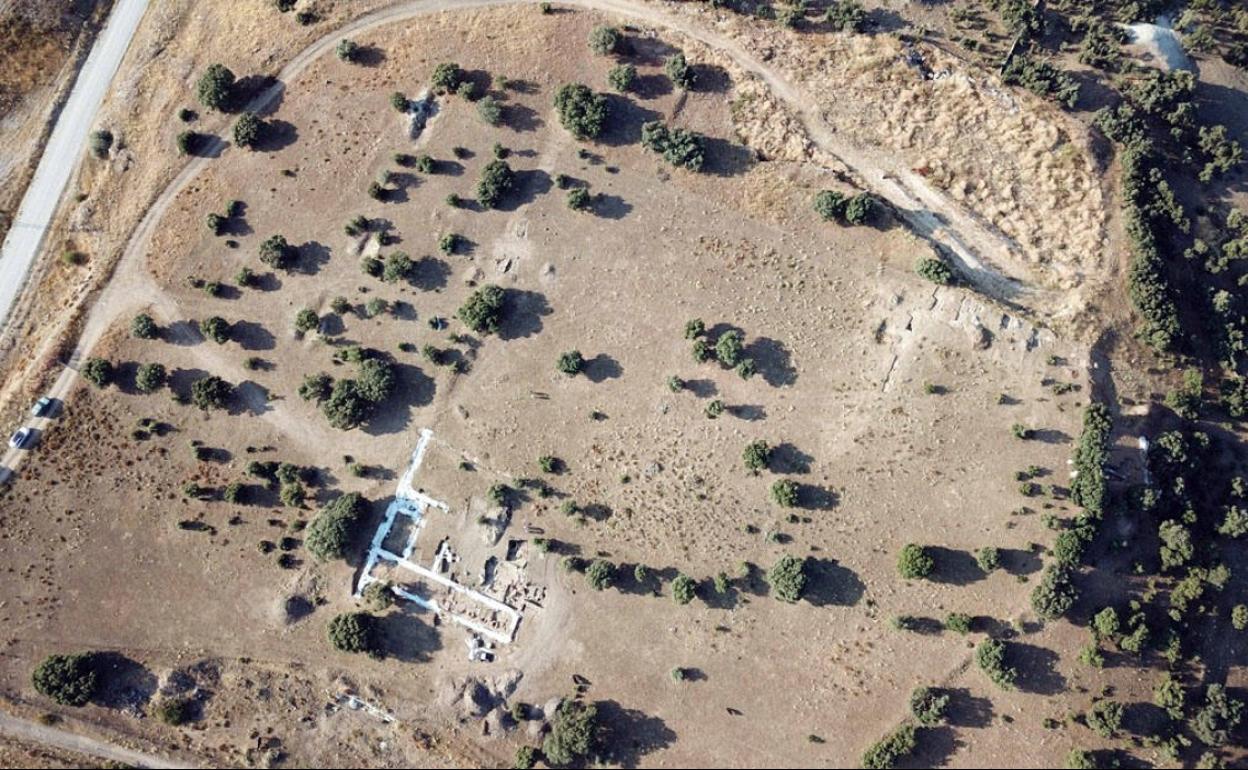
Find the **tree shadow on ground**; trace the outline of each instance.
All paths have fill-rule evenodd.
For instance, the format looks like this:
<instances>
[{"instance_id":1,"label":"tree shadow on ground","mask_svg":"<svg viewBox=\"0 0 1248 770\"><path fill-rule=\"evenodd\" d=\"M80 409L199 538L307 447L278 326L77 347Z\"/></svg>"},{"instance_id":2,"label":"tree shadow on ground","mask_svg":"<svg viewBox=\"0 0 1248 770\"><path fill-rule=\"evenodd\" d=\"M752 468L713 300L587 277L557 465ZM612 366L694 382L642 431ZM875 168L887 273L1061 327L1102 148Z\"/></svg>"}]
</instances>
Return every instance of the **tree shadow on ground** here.
<instances>
[{"instance_id":1,"label":"tree shadow on ground","mask_svg":"<svg viewBox=\"0 0 1248 770\"><path fill-rule=\"evenodd\" d=\"M785 442L772 448L768 464L768 469L777 474L792 475L806 474L810 472L814 458L800 450L793 443Z\"/></svg>"},{"instance_id":2,"label":"tree shadow on ground","mask_svg":"<svg viewBox=\"0 0 1248 770\"><path fill-rule=\"evenodd\" d=\"M601 757L605 762L625 767L636 767L650 753L664 749L675 743L677 736L661 718L649 716L639 710L627 708L613 700L597 701L600 728L599 739Z\"/></svg>"},{"instance_id":3,"label":"tree shadow on ground","mask_svg":"<svg viewBox=\"0 0 1248 770\"><path fill-rule=\"evenodd\" d=\"M587 379L596 384L607 380L620 378L623 372L622 368L616 359L604 353L601 353L583 363L583 372Z\"/></svg>"},{"instance_id":4,"label":"tree shadow on ground","mask_svg":"<svg viewBox=\"0 0 1248 770\"><path fill-rule=\"evenodd\" d=\"M518 103L509 103L504 106L503 113L503 124L517 133L524 133L535 132L544 126L545 122L537 111L526 105Z\"/></svg>"},{"instance_id":5,"label":"tree shadow on ground","mask_svg":"<svg viewBox=\"0 0 1248 770\"><path fill-rule=\"evenodd\" d=\"M766 419L766 410L762 405L748 404L725 406L725 411L729 414L739 419L746 421L760 421Z\"/></svg>"},{"instance_id":6,"label":"tree shadow on ground","mask_svg":"<svg viewBox=\"0 0 1248 770\"><path fill-rule=\"evenodd\" d=\"M205 341L196 322L188 320L179 320L168 323L162 330L161 338L170 344L180 346L192 346L197 345Z\"/></svg>"},{"instance_id":7,"label":"tree shadow on ground","mask_svg":"<svg viewBox=\"0 0 1248 770\"><path fill-rule=\"evenodd\" d=\"M1125 732L1140 736L1157 735L1162 734L1169 725L1171 720L1165 710L1152 703L1143 702L1124 703L1122 727Z\"/></svg>"},{"instance_id":8,"label":"tree shadow on ground","mask_svg":"<svg viewBox=\"0 0 1248 770\"><path fill-rule=\"evenodd\" d=\"M1054 429L1036 429L1032 435L1032 440L1050 444L1069 444L1072 440L1070 435L1062 431Z\"/></svg>"},{"instance_id":9,"label":"tree shadow on ground","mask_svg":"<svg viewBox=\"0 0 1248 770\"><path fill-rule=\"evenodd\" d=\"M418 367L408 364L396 363L392 365L395 378L395 385L391 396L379 405L372 416L361 429L366 435L375 436L397 433L404 430L410 425L412 409L425 406L432 402L436 391L436 382Z\"/></svg>"},{"instance_id":10,"label":"tree shadow on ground","mask_svg":"<svg viewBox=\"0 0 1248 770\"><path fill-rule=\"evenodd\" d=\"M395 610L377 619L377 629L379 645L385 655L404 662L428 662L435 652L442 649L443 645L440 631L421 617L417 617L417 610L403 600L399 600Z\"/></svg>"},{"instance_id":11,"label":"tree shadow on ground","mask_svg":"<svg viewBox=\"0 0 1248 770\"><path fill-rule=\"evenodd\" d=\"M955 729L944 725L931 727L919 727L916 734L916 749L914 753L898 760L896 768L928 768L945 766L956 751L965 744L958 738Z\"/></svg>"},{"instance_id":12,"label":"tree shadow on ground","mask_svg":"<svg viewBox=\"0 0 1248 770\"><path fill-rule=\"evenodd\" d=\"M230 336L245 351L262 351L273 350L276 346L275 336L262 325L251 321L237 321L231 325Z\"/></svg>"},{"instance_id":13,"label":"tree shadow on ground","mask_svg":"<svg viewBox=\"0 0 1248 770\"><path fill-rule=\"evenodd\" d=\"M356 48L352 63L362 66L372 68L380 66L387 58L383 49L375 45L367 44L361 44Z\"/></svg>"},{"instance_id":14,"label":"tree shadow on ground","mask_svg":"<svg viewBox=\"0 0 1248 770\"><path fill-rule=\"evenodd\" d=\"M935 568L930 578L933 582L964 586L983 579L987 576L979 566L974 556L965 551L952 549L940 546L929 546L925 549L935 562Z\"/></svg>"},{"instance_id":15,"label":"tree shadow on ground","mask_svg":"<svg viewBox=\"0 0 1248 770\"><path fill-rule=\"evenodd\" d=\"M726 93L732 88L732 79L727 70L717 65L700 63L692 66L695 77L695 91L705 93L712 93L721 94Z\"/></svg>"},{"instance_id":16,"label":"tree shadow on ground","mask_svg":"<svg viewBox=\"0 0 1248 770\"><path fill-rule=\"evenodd\" d=\"M598 142L606 146L615 147L637 144L641 138L641 128L644 123L663 119L663 115L659 112L642 107L626 97L616 94L604 94L608 105L609 117L604 131L598 138Z\"/></svg>"},{"instance_id":17,"label":"tree shadow on ground","mask_svg":"<svg viewBox=\"0 0 1248 770\"><path fill-rule=\"evenodd\" d=\"M307 241L297 247L297 256L292 265L291 271L306 275L312 275L318 273L322 267L329 263L332 255L330 247L316 241Z\"/></svg>"},{"instance_id":18,"label":"tree shadow on ground","mask_svg":"<svg viewBox=\"0 0 1248 770\"><path fill-rule=\"evenodd\" d=\"M208 372L204 370L195 368L176 368L169 372L166 383L169 390L180 400L189 403L193 383L207 376Z\"/></svg>"},{"instance_id":19,"label":"tree shadow on ground","mask_svg":"<svg viewBox=\"0 0 1248 770\"><path fill-rule=\"evenodd\" d=\"M941 690L951 697L947 713L947 719L950 725L959 727L976 728L985 728L991 725L993 714L993 705L991 699L973 695L967 687Z\"/></svg>"},{"instance_id":20,"label":"tree shadow on ground","mask_svg":"<svg viewBox=\"0 0 1248 770\"><path fill-rule=\"evenodd\" d=\"M270 403L270 392L266 387L253 381L248 380L240 383L233 388L233 395L229 402L228 411L232 416L245 413L256 416L272 410Z\"/></svg>"},{"instance_id":21,"label":"tree shadow on ground","mask_svg":"<svg viewBox=\"0 0 1248 770\"><path fill-rule=\"evenodd\" d=\"M270 119L265 122L264 128L255 144L255 150L262 152L276 152L292 145L297 141L299 136L297 128L290 122L278 119Z\"/></svg>"},{"instance_id":22,"label":"tree shadow on ground","mask_svg":"<svg viewBox=\"0 0 1248 770\"><path fill-rule=\"evenodd\" d=\"M194 137L189 146L186 153L190 157L215 159L220 157L227 146L227 142L217 135L199 132L195 132Z\"/></svg>"},{"instance_id":23,"label":"tree shadow on ground","mask_svg":"<svg viewBox=\"0 0 1248 770\"><path fill-rule=\"evenodd\" d=\"M441 289L447 285L451 272L451 267L446 261L436 257L425 256L415 261L409 276L409 283L414 287L423 291L432 291Z\"/></svg>"},{"instance_id":24,"label":"tree shadow on ground","mask_svg":"<svg viewBox=\"0 0 1248 770\"><path fill-rule=\"evenodd\" d=\"M806 587L803 593L803 599L815 606L854 606L860 601L865 593L865 584L854 571L829 558L810 557L806 560L805 573L807 578Z\"/></svg>"},{"instance_id":25,"label":"tree shadow on ground","mask_svg":"<svg viewBox=\"0 0 1248 770\"><path fill-rule=\"evenodd\" d=\"M750 342L744 349L744 357L754 360L759 373L768 384L774 387L793 385L797 379L797 371L792 365L790 351L781 341L765 337L759 337Z\"/></svg>"},{"instance_id":26,"label":"tree shadow on ground","mask_svg":"<svg viewBox=\"0 0 1248 770\"><path fill-rule=\"evenodd\" d=\"M653 74L639 74L632 86L632 92L638 99L649 100L656 99L672 93L673 87L670 79L665 74L655 73Z\"/></svg>"},{"instance_id":27,"label":"tree shadow on ground","mask_svg":"<svg viewBox=\"0 0 1248 770\"><path fill-rule=\"evenodd\" d=\"M724 177L741 175L750 170L757 160L755 151L744 145L714 137L704 137L703 144L705 152L705 162L702 169L703 173Z\"/></svg>"},{"instance_id":28,"label":"tree shadow on ground","mask_svg":"<svg viewBox=\"0 0 1248 770\"><path fill-rule=\"evenodd\" d=\"M632 212L633 206L618 195L598 193L595 197L590 207L590 211L596 216L606 219L615 220L622 219Z\"/></svg>"},{"instance_id":29,"label":"tree shadow on ground","mask_svg":"<svg viewBox=\"0 0 1248 770\"><path fill-rule=\"evenodd\" d=\"M543 318L552 312L545 295L539 292L514 289L506 289L505 306L502 323L498 333L501 340L510 340L529 337L541 332L543 328Z\"/></svg>"},{"instance_id":30,"label":"tree shadow on ground","mask_svg":"<svg viewBox=\"0 0 1248 770\"><path fill-rule=\"evenodd\" d=\"M238 78L231 89L228 108L229 112L239 113L251 108L261 115L269 115L276 111L280 106L284 93L284 84L272 75L264 74L251 74ZM275 89L272 98L261 108L257 109L250 103L271 89Z\"/></svg>"},{"instance_id":31,"label":"tree shadow on ground","mask_svg":"<svg viewBox=\"0 0 1248 770\"><path fill-rule=\"evenodd\" d=\"M434 161L433 169L431 175L458 177L464 174L465 168L462 164L454 160L444 159L439 159Z\"/></svg>"},{"instance_id":32,"label":"tree shadow on ground","mask_svg":"<svg viewBox=\"0 0 1248 770\"><path fill-rule=\"evenodd\" d=\"M1010 643L1008 664L1018 670L1018 686L1021 691L1047 695L1055 695L1065 690L1066 680L1056 667L1060 656L1051 650L1030 644L1015 641Z\"/></svg>"},{"instance_id":33,"label":"tree shadow on ground","mask_svg":"<svg viewBox=\"0 0 1248 770\"><path fill-rule=\"evenodd\" d=\"M135 361L116 362L113 369L112 384L122 393L128 395L137 395L139 392L135 384L139 363Z\"/></svg>"},{"instance_id":34,"label":"tree shadow on ground","mask_svg":"<svg viewBox=\"0 0 1248 770\"><path fill-rule=\"evenodd\" d=\"M698 398L709 398L718 394L717 384L713 380L707 379L699 379L684 381L685 389Z\"/></svg>"},{"instance_id":35,"label":"tree shadow on ground","mask_svg":"<svg viewBox=\"0 0 1248 770\"><path fill-rule=\"evenodd\" d=\"M157 691L159 682L156 676L143 664L117 652L100 652L90 655L90 665L101 685L91 702L106 708L141 711L150 702Z\"/></svg>"},{"instance_id":36,"label":"tree shadow on ground","mask_svg":"<svg viewBox=\"0 0 1248 770\"><path fill-rule=\"evenodd\" d=\"M836 507L839 501L839 495L835 490L814 484L798 484L798 507L809 510L830 510Z\"/></svg>"},{"instance_id":37,"label":"tree shadow on ground","mask_svg":"<svg viewBox=\"0 0 1248 770\"><path fill-rule=\"evenodd\" d=\"M533 202L540 196L550 191L553 187L553 181L548 173L540 168L529 170L516 170L515 175L515 183L496 208L501 211L508 212L514 211L525 205Z\"/></svg>"},{"instance_id":38,"label":"tree shadow on ground","mask_svg":"<svg viewBox=\"0 0 1248 770\"><path fill-rule=\"evenodd\" d=\"M1005 548L999 550L999 558L1002 569L1012 575L1027 575L1036 573L1042 569L1043 563L1039 555L1030 550L1022 549Z\"/></svg>"}]
</instances>

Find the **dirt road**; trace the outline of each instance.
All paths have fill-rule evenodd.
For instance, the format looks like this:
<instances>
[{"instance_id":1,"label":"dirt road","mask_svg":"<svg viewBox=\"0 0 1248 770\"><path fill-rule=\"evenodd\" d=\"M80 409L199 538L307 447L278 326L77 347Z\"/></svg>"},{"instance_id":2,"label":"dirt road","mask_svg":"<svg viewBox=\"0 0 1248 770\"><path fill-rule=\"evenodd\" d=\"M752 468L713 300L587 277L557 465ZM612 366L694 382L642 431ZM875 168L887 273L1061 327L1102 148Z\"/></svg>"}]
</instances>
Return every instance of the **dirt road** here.
<instances>
[{"instance_id":1,"label":"dirt road","mask_svg":"<svg viewBox=\"0 0 1248 770\"><path fill-rule=\"evenodd\" d=\"M128 749L59 728L35 723L0 712L0 733L11 738L98 758L124 766L148 768L192 768L197 766L175 762L164 758Z\"/></svg>"},{"instance_id":2,"label":"dirt road","mask_svg":"<svg viewBox=\"0 0 1248 770\"><path fill-rule=\"evenodd\" d=\"M64 191L82 157L97 114L133 36L148 6L148 0L118 0L108 20L81 69L63 109L50 136L34 175L17 212L16 217L0 249L0 323L6 319L44 242L46 234Z\"/></svg>"}]
</instances>

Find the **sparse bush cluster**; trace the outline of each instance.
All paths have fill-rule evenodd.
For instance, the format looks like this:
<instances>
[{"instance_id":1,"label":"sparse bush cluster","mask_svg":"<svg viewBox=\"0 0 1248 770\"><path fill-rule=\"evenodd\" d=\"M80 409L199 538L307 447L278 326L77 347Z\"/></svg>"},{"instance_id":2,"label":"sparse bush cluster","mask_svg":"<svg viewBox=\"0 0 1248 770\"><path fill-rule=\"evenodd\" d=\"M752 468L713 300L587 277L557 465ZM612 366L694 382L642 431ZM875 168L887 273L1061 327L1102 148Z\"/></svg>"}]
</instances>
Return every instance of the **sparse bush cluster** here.
<instances>
[{"instance_id":1,"label":"sparse bush cluster","mask_svg":"<svg viewBox=\"0 0 1248 770\"><path fill-rule=\"evenodd\" d=\"M660 155L670 164L693 171L700 171L706 163L705 140L699 133L683 128L669 128L660 121L650 121L642 125L641 143L647 149Z\"/></svg>"},{"instance_id":2,"label":"sparse bush cluster","mask_svg":"<svg viewBox=\"0 0 1248 770\"><path fill-rule=\"evenodd\" d=\"M866 191L850 196L834 190L823 190L816 195L813 202L813 209L826 221L838 221L851 225L861 225L871 220L878 205L874 196Z\"/></svg>"},{"instance_id":3,"label":"sparse bush cluster","mask_svg":"<svg viewBox=\"0 0 1248 770\"><path fill-rule=\"evenodd\" d=\"M605 127L609 112L606 97L595 93L587 86L579 83L561 85L554 98L554 104L560 118L561 125L575 137L582 140L595 139L601 134Z\"/></svg>"}]
</instances>

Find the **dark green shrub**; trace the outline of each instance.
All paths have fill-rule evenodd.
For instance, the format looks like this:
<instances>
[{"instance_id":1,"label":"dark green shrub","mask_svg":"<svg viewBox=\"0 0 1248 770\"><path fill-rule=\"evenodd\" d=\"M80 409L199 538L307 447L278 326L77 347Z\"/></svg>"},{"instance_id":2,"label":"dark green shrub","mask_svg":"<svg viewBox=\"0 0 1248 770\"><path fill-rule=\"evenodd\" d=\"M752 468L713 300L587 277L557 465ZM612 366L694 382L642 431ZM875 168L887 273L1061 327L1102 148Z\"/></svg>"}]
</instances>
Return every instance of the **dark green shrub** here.
<instances>
[{"instance_id":1,"label":"dark green shrub","mask_svg":"<svg viewBox=\"0 0 1248 770\"><path fill-rule=\"evenodd\" d=\"M912 714L920 724L927 726L934 726L944 723L951 696L939 689L922 686L915 689L910 696L910 709Z\"/></svg>"},{"instance_id":2,"label":"dark green shrub","mask_svg":"<svg viewBox=\"0 0 1248 770\"><path fill-rule=\"evenodd\" d=\"M479 117L487 124L493 126L497 126L502 122L503 116L503 108L502 104L492 97L487 95L479 100L477 104L477 109Z\"/></svg>"},{"instance_id":3,"label":"dark green shrub","mask_svg":"<svg viewBox=\"0 0 1248 770\"><path fill-rule=\"evenodd\" d=\"M296 332L303 334L317 329L320 322L319 316L312 308L302 308L296 315L294 324Z\"/></svg>"},{"instance_id":4,"label":"dark green shrub","mask_svg":"<svg viewBox=\"0 0 1248 770\"><path fill-rule=\"evenodd\" d=\"M32 675L32 683L36 691L62 705L77 707L85 705L96 693L99 683L97 675L93 668L91 655L83 652L78 654L56 654L47 657L36 667Z\"/></svg>"},{"instance_id":5,"label":"dark green shrub","mask_svg":"<svg viewBox=\"0 0 1248 770\"><path fill-rule=\"evenodd\" d=\"M472 294L457 311L456 316L476 333L491 334L499 331L505 295L503 288L490 284L479 289Z\"/></svg>"},{"instance_id":6,"label":"dark green shrub","mask_svg":"<svg viewBox=\"0 0 1248 770\"><path fill-rule=\"evenodd\" d=\"M351 63L355 62L358 58L360 54L360 46L352 40L346 39L339 41L335 48L335 54L340 60Z\"/></svg>"},{"instance_id":7,"label":"dark green shrub","mask_svg":"<svg viewBox=\"0 0 1248 770\"><path fill-rule=\"evenodd\" d=\"M233 137L235 145L252 150L261 139L266 126L256 113L245 112L236 121L233 128Z\"/></svg>"},{"instance_id":8,"label":"dark green shrub","mask_svg":"<svg viewBox=\"0 0 1248 770\"><path fill-rule=\"evenodd\" d=\"M609 26L601 25L594 27L589 36L589 47L595 54L603 55L619 53L624 39L617 28Z\"/></svg>"},{"instance_id":9,"label":"dark green shrub","mask_svg":"<svg viewBox=\"0 0 1248 770\"><path fill-rule=\"evenodd\" d=\"M773 483L770 490L771 496L774 502L781 507L788 508L796 506L799 500L799 487L795 482L789 479L780 479Z\"/></svg>"},{"instance_id":10,"label":"dark green shrub","mask_svg":"<svg viewBox=\"0 0 1248 770\"><path fill-rule=\"evenodd\" d=\"M464 75L458 64L447 62L436 66L431 79L432 86L441 92L448 93L456 91L461 83Z\"/></svg>"},{"instance_id":11,"label":"dark green shrub","mask_svg":"<svg viewBox=\"0 0 1248 770\"><path fill-rule=\"evenodd\" d=\"M907 723L902 725L865 751L862 758L862 767L871 770L885 770L895 767L898 761L909 756L915 751L916 746L915 727L911 724Z\"/></svg>"},{"instance_id":12,"label":"dark green shrub","mask_svg":"<svg viewBox=\"0 0 1248 770\"><path fill-rule=\"evenodd\" d=\"M106 387L111 383L113 376L113 366L108 360L97 357L92 357L87 360L80 369L81 376L99 389Z\"/></svg>"},{"instance_id":13,"label":"dark green shrub","mask_svg":"<svg viewBox=\"0 0 1248 770\"><path fill-rule=\"evenodd\" d=\"M405 252L394 252L387 256L381 270L381 279L388 283L394 283L406 279L411 273L415 265Z\"/></svg>"},{"instance_id":14,"label":"dark green shrub","mask_svg":"<svg viewBox=\"0 0 1248 770\"><path fill-rule=\"evenodd\" d=\"M272 235L264 240L259 247L259 258L262 263L275 269L283 269L287 267L294 257L294 249L282 235Z\"/></svg>"},{"instance_id":15,"label":"dark green shrub","mask_svg":"<svg viewBox=\"0 0 1248 770\"><path fill-rule=\"evenodd\" d=\"M671 586L673 599L677 604L682 605L690 603L696 595L696 582L690 577L682 573L673 580Z\"/></svg>"},{"instance_id":16,"label":"dark green shrub","mask_svg":"<svg viewBox=\"0 0 1248 770\"><path fill-rule=\"evenodd\" d=\"M496 208L515 183L515 174L509 165L505 161L495 159L485 166L477 183L475 192L478 202L486 208Z\"/></svg>"},{"instance_id":17,"label":"dark green shrub","mask_svg":"<svg viewBox=\"0 0 1248 770\"><path fill-rule=\"evenodd\" d=\"M805 572L806 561L792 555L786 554L767 573L766 580L777 597L788 602L795 602L800 599L805 589L807 578Z\"/></svg>"},{"instance_id":18,"label":"dark green shrub","mask_svg":"<svg viewBox=\"0 0 1248 770\"><path fill-rule=\"evenodd\" d=\"M746 445L743 454L743 460L745 465L749 470L757 472L766 468L770 462L772 451L767 442L763 440L756 440Z\"/></svg>"},{"instance_id":19,"label":"dark green shrub","mask_svg":"<svg viewBox=\"0 0 1248 770\"><path fill-rule=\"evenodd\" d=\"M975 656L977 664L982 671L995 683L1003 689L1014 689L1017 677L1017 670L1011 666L1007 665L1007 647L1004 641L993 639L986 639L977 646Z\"/></svg>"},{"instance_id":20,"label":"dark green shrub","mask_svg":"<svg viewBox=\"0 0 1248 770\"><path fill-rule=\"evenodd\" d=\"M112 145L114 137L110 131L102 129L93 132L90 136L90 150L95 157L102 159L107 157Z\"/></svg>"},{"instance_id":21,"label":"dark green shrub","mask_svg":"<svg viewBox=\"0 0 1248 770\"><path fill-rule=\"evenodd\" d=\"M133 318L131 324L131 335L136 338L143 339L153 339L159 335L159 328L151 316L145 313L140 313Z\"/></svg>"},{"instance_id":22,"label":"dark green shrub","mask_svg":"<svg viewBox=\"0 0 1248 770\"><path fill-rule=\"evenodd\" d=\"M551 718L550 729L542 743L542 753L549 762L557 766L571 765L586 759L595 750L598 739L599 726L597 707L593 704L587 704L577 701L565 699L560 704Z\"/></svg>"},{"instance_id":23,"label":"dark green shrub","mask_svg":"<svg viewBox=\"0 0 1248 770\"><path fill-rule=\"evenodd\" d=\"M558 358L556 364L557 370L565 374L573 376L581 372L584 367L584 360L579 350L573 350L562 353Z\"/></svg>"},{"instance_id":24,"label":"dark green shrub","mask_svg":"<svg viewBox=\"0 0 1248 770\"><path fill-rule=\"evenodd\" d=\"M368 503L359 493L348 493L337 498L325 505L307 527L305 541L308 550L317 558L323 561L333 559L343 558L354 536L355 527L367 511Z\"/></svg>"},{"instance_id":25,"label":"dark green shrub","mask_svg":"<svg viewBox=\"0 0 1248 770\"><path fill-rule=\"evenodd\" d=\"M141 365L136 372L135 383L136 389L143 393L151 393L162 387L166 380L166 369L162 364L153 362Z\"/></svg>"},{"instance_id":26,"label":"dark green shrub","mask_svg":"<svg viewBox=\"0 0 1248 770\"><path fill-rule=\"evenodd\" d=\"M223 344L229 341L231 330L230 324L223 318L219 316L211 316L211 317L201 320L198 325L201 334L207 339L219 344Z\"/></svg>"},{"instance_id":27,"label":"dark green shrub","mask_svg":"<svg viewBox=\"0 0 1248 770\"><path fill-rule=\"evenodd\" d=\"M584 84L563 84L557 91L553 102L560 117L561 125L575 137L582 140L598 138L604 128L608 115L608 106L605 97L595 93Z\"/></svg>"},{"instance_id":28,"label":"dark green shrub","mask_svg":"<svg viewBox=\"0 0 1248 770\"><path fill-rule=\"evenodd\" d=\"M931 575L935 568L934 559L929 555L924 547L911 543L904 546L899 553L897 567L900 576L906 579L922 579Z\"/></svg>"},{"instance_id":29,"label":"dark green shrub","mask_svg":"<svg viewBox=\"0 0 1248 770\"><path fill-rule=\"evenodd\" d=\"M192 384L191 393L191 401L194 406L205 411L216 408L224 408L233 392L233 388L221 378L214 375L208 375L197 380Z\"/></svg>"},{"instance_id":30,"label":"dark green shrub","mask_svg":"<svg viewBox=\"0 0 1248 770\"><path fill-rule=\"evenodd\" d=\"M616 569L612 563L602 559L595 559L588 567L585 572L586 578L590 586L595 590L603 590L610 586Z\"/></svg>"},{"instance_id":31,"label":"dark green shrub","mask_svg":"<svg viewBox=\"0 0 1248 770\"><path fill-rule=\"evenodd\" d=\"M683 90L690 90L695 86L696 74L693 67L689 65L683 52L677 52L665 60L665 71L669 78L675 86Z\"/></svg>"},{"instance_id":32,"label":"dark green shrub","mask_svg":"<svg viewBox=\"0 0 1248 770\"><path fill-rule=\"evenodd\" d=\"M337 615L331 620L328 630L329 641L336 650L349 653L363 653L373 655L377 653L377 643L375 637L375 618L366 612L350 612Z\"/></svg>"},{"instance_id":33,"label":"dark green shrub","mask_svg":"<svg viewBox=\"0 0 1248 770\"><path fill-rule=\"evenodd\" d=\"M637 69L634 65L625 63L616 66L612 68L608 75L608 83L614 90L620 93L626 93L633 89L636 83L638 75Z\"/></svg>"},{"instance_id":34,"label":"dark green shrub","mask_svg":"<svg viewBox=\"0 0 1248 770\"><path fill-rule=\"evenodd\" d=\"M954 278L952 270L944 260L937 258L921 258L916 262L915 270L918 275L934 283L941 285L948 285L952 283Z\"/></svg>"},{"instance_id":35,"label":"dark green shrub","mask_svg":"<svg viewBox=\"0 0 1248 770\"><path fill-rule=\"evenodd\" d=\"M678 167L682 167L695 172L702 169L706 161L704 139L700 134L683 128L670 129L660 121L650 121L642 125L641 143L647 149L662 155L667 162Z\"/></svg>"},{"instance_id":36,"label":"dark green shrub","mask_svg":"<svg viewBox=\"0 0 1248 770\"><path fill-rule=\"evenodd\" d=\"M196 91L199 101L207 108L217 110L223 110L228 108L232 100L235 76L228 68L221 64L212 64L205 71L197 83Z\"/></svg>"}]
</instances>

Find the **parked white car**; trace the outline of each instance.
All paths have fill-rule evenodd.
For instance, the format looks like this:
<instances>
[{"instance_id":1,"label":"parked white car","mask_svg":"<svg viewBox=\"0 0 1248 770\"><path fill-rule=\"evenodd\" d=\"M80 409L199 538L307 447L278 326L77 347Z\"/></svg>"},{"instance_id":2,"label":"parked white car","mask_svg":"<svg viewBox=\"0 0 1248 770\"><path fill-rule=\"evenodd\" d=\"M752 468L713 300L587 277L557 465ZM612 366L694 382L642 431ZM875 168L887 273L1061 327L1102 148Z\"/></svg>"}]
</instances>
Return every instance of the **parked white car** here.
<instances>
[{"instance_id":1,"label":"parked white car","mask_svg":"<svg viewBox=\"0 0 1248 770\"><path fill-rule=\"evenodd\" d=\"M31 428L24 427L13 433L9 441L9 446L13 448L20 449L25 448L33 442L34 434Z\"/></svg>"}]
</instances>

